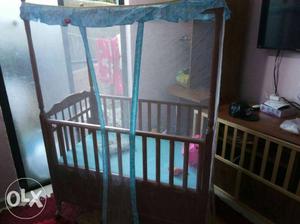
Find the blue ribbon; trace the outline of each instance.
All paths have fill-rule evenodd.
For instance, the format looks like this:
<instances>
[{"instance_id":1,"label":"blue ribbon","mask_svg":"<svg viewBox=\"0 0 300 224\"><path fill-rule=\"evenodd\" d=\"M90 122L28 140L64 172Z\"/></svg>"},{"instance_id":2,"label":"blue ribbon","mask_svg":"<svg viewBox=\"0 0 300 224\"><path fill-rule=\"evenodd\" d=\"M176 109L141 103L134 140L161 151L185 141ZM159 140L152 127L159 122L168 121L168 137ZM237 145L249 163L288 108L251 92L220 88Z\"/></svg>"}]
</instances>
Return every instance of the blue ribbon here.
<instances>
[{"instance_id":1,"label":"blue ribbon","mask_svg":"<svg viewBox=\"0 0 300 224\"><path fill-rule=\"evenodd\" d=\"M142 48L143 42L144 26L144 22L138 22L138 26L136 39L135 54L134 75L132 93L131 113L130 122L130 184L131 202L133 221L134 224L138 224L139 222L136 199L135 165L135 142L136 126L137 114L137 110L139 91L139 85L141 65Z\"/></svg>"},{"instance_id":2,"label":"blue ribbon","mask_svg":"<svg viewBox=\"0 0 300 224\"><path fill-rule=\"evenodd\" d=\"M107 147L108 145L107 140L105 136L105 120L103 110L102 102L98 85L96 78L95 72L89 47L88 42L87 36L86 29L85 27L79 27L83 41L87 60L88 65L90 72L89 74L92 81L92 86L95 96L96 99L98 116L100 124L102 143L102 150L101 154L103 162L103 183L102 214L102 218L103 224L107 224L107 218L108 198L108 164L108 157L107 153L108 149Z\"/></svg>"}]
</instances>

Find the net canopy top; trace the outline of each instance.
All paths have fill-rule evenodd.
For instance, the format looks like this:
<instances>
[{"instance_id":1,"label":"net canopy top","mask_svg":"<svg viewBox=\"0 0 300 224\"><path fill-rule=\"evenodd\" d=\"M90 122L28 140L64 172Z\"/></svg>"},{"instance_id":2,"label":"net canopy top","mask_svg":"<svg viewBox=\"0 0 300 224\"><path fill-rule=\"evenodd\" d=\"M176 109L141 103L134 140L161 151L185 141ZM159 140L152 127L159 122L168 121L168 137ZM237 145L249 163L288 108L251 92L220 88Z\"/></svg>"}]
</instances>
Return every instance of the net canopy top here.
<instances>
[{"instance_id":1,"label":"net canopy top","mask_svg":"<svg viewBox=\"0 0 300 224\"><path fill-rule=\"evenodd\" d=\"M108 27L118 25L128 25L137 22L144 22L156 20L164 20L170 22L186 22L194 20L200 20L209 21L214 19L214 14L206 10L221 8L224 8L224 15L226 19L229 18L229 10L226 4L225 0L179 0L156 4L141 5L111 6L89 7L75 7L49 6L22 2L20 10L21 12L20 17L25 20L38 21L50 25L59 25L64 26L70 24L75 26L88 27Z\"/></svg>"}]
</instances>

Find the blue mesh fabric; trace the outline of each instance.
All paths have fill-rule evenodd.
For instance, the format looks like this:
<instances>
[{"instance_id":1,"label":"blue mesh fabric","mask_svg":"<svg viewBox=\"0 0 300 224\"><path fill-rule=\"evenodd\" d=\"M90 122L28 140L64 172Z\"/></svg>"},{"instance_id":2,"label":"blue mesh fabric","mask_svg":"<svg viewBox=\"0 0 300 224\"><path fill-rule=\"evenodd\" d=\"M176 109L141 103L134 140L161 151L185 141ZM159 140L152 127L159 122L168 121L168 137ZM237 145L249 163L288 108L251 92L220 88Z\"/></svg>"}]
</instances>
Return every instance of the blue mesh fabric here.
<instances>
[{"instance_id":1,"label":"blue mesh fabric","mask_svg":"<svg viewBox=\"0 0 300 224\"><path fill-rule=\"evenodd\" d=\"M48 6L26 3L21 4L21 19L28 20L39 21L51 25L66 25L66 18L73 26L90 27L107 27L117 25L133 24L135 22L144 22L154 20L163 20L171 22L175 22L197 20L212 20L214 15L203 13L208 9L224 7L225 18L229 18L229 11L224 0L191 0L189 1L176 1L169 3L134 6L118 6L104 7L82 8L78 8L55 6Z\"/></svg>"}]
</instances>

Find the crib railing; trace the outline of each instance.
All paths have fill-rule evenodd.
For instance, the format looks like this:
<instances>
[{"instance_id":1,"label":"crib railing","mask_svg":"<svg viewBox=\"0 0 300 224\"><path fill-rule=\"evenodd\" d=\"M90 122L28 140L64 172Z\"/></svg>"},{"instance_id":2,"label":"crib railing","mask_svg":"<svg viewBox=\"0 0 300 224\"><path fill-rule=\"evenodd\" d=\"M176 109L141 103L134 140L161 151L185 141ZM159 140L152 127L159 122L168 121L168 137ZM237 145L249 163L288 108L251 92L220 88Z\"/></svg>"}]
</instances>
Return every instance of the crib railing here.
<instances>
[{"instance_id":1,"label":"crib railing","mask_svg":"<svg viewBox=\"0 0 300 224\"><path fill-rule=\"evenodd\" d=\"M204 140L174 135L170 135L154 132L147 132L138 130L135 135L142 138L142 180L145 181L154 182L158 184L167 184L173 187L178 187L185 190L201 191L201 187L203 172L203 163L201 160L204 150L205 141ZM85 169L88 173L92 170L90 166L91 164L88 160L88 150L86 140L86 135L91 134L92 136L92 146L95 160L94 169L97 173L101 173L100 164L98 153L99 150L98 145L97 131L100 131L100 126L95 124L91 124L69 121L50 119L46 122L52 127L51 137L54 143L54 148L52 152L56 164L77 169ZM122 159L122 145L121 134L130 134L128 129L107 126L105 129L105 135L109 143L110 140L109 133L113 133L116 135L117 143L117 156L118 170L115 174L111 171L110 148L108 147L107 156L108 154L108 169L110 174L122 177L124 177ZM188 187L189 174L188 171L189 167L188 163L189 159L189 152L188 148L191 143L199 146L199 148L203 149L198 151L198 158L200 158L198 162L196 182L196 186L192 189ZM183 162L182 185L178 186L174 184L174 167L174 148L175 142L180 142L184 144ZM169 143L169 171L167 183L161 183L161 171L160 144L162 140L167 140ZM147 154L147 138L151 138L155 139L156 146L155 149L155 179L149 181L147 169L148 165ZM74 134L76 130L79 130L83 153L84 166L79 168L78 157L76 150L76 143L79 137ZM70 162L67 158L67 152L72 149L72 161ZM59 161L62 156L62 162Z\"/></svg>"},{"instance_id":2,"label":"crib railing","mask_svg":"<svg viewBox=\"0 0 300 224\"><path fill-rule=\"evenodd\" d=\"M201 121L200 117L203 107L197 105L181 103L153 100L139 99L138 105L137 130L162 133L177 135L191 136L194 134L200 134ZM85 92L73 94L63 100L62 102L55 104L47 114L47 118L54 119L73 121L85 123L97 123L97 115L96 108L90 93L85 91ZM131 98L122 96L117 96L101 95L103 103L105 120L107 126L125 128L129 128Z\"/></svg>"},{"instance_id":3,"label":"crib railing","mask_svg":"<svg viewBox=\"0 0 300 224\"><path fill-rule=\"evenodd\" d=\"M242 175L246 175L257 181L262 183L271 188L285 195L298 201L300 201L300 180L299 169L300 147L294 144L264 134L247 128L227 121L219 118L218 121L218 143L216 159L236 169L237 171L234 194L235 199L239 198L241 189L240 188L242 181ZM206 119L207 115L202 113L204 119Z\"/></svg>"}]
</instances>

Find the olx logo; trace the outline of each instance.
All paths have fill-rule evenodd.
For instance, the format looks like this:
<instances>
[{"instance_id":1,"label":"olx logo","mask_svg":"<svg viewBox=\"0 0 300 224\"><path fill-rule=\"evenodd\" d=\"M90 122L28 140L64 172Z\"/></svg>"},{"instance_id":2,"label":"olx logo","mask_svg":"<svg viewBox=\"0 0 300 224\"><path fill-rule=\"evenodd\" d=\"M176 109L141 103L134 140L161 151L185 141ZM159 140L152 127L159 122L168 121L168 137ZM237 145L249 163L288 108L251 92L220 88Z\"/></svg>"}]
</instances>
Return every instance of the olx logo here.
<instances>
[{"instance_id":1,"label":"olx logo","mask_svg":"<svg viewBox=\"0 0 300 224\"><path fill-rule=\"evenodd\" d=\"M41 198L42 194L46 195L46 192L42 185L37 181L31 178L21 178L17 180L16 180L9 185L6 191L5 196L6 207L11 214L17 218L22 219L26 219L26 220L35 218L36 217L41 214L45 207L46 206L47 198ZM36 206L36 210L35 214L30 214L30 216L23 217L24 215L22 216L16 213L13 208L14 208L23 205L29 205L27 206L32 207ZM26 180L28 184L34 184L39 186L41 188L36 191L31 191L26 195L25 191L26 190L21 188L19 193L16 189L18 189L18 182L21 180Z\"/></svg>"}]
</instances>

